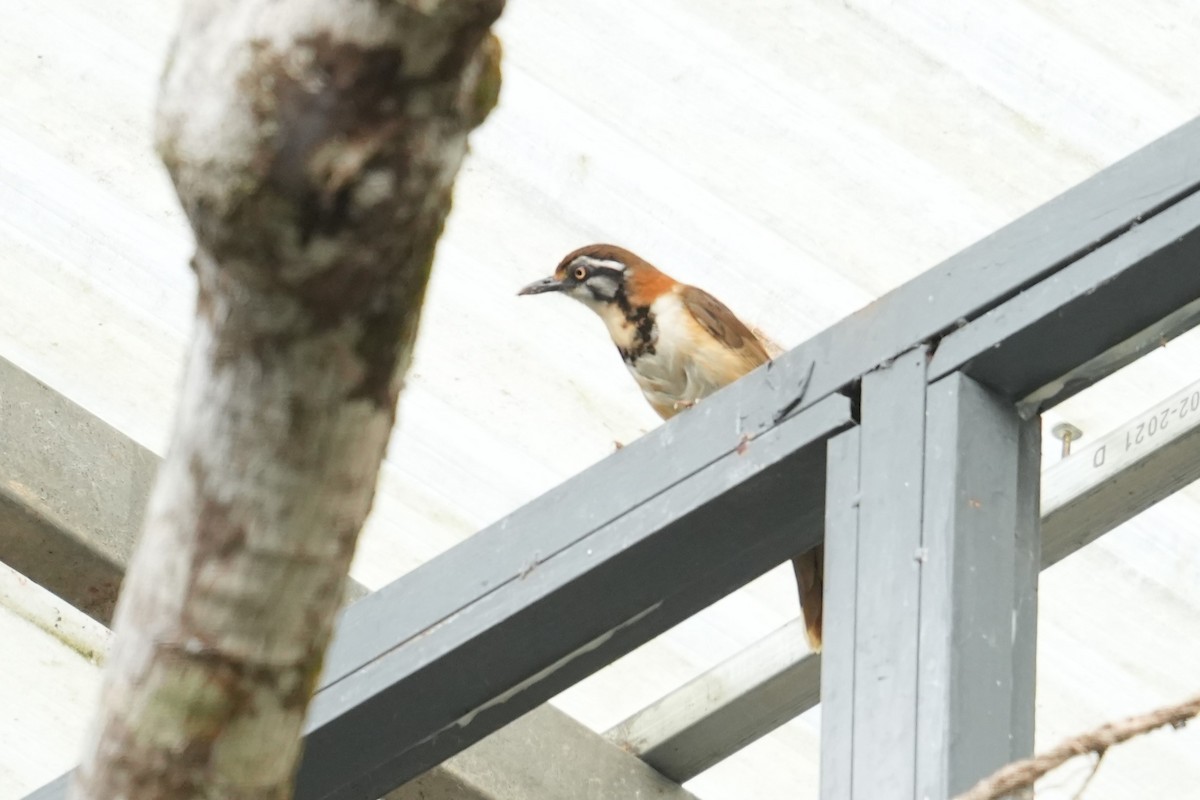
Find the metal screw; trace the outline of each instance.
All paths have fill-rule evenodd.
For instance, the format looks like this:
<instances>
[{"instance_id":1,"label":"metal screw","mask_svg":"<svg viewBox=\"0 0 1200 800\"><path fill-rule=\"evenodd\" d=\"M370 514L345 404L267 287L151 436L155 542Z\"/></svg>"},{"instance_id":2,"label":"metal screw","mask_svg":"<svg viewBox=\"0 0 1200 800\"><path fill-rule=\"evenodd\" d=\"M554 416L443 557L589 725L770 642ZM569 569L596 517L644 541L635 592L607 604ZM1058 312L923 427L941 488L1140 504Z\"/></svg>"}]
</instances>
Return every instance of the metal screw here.
<instances>
[{"instance_id":1,"label":"metal screw","mask_svg":"<svg viewBox=\"0 0 1200 800\"><path fill-rule=\"evenodd\" d=\"M1082 437L1083 433L1080 429L1069 423L1064 422L1056 425L1052 428L1051 432L1054 437L1059 439L1062 443L1061 457L1066 458L1070 453L1072 442Z\"/></svg>"}]
</instances>

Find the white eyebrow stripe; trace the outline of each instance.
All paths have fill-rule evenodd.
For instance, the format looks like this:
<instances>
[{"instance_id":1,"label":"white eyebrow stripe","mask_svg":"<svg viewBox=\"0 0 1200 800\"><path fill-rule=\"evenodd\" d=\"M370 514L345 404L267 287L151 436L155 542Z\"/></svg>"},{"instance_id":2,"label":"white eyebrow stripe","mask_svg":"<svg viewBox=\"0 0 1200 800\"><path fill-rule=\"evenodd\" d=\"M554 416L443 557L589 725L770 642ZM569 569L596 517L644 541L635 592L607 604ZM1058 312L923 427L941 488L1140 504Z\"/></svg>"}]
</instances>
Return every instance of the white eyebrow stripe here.
<instances>
[{"instance_id":1,"label":"white eyebrow stripe","mask_svg":"<svg viewBox=\"0 0 1200 800\"><path fill-rule=\"evenodd\" d=\"M584 255L577 257L572 264L580 264L594 268L606 268L615 270L619 272L624 272L625 268L624 264L618 261L603 259L599 259Z\"/></svg>"}]
</instances>

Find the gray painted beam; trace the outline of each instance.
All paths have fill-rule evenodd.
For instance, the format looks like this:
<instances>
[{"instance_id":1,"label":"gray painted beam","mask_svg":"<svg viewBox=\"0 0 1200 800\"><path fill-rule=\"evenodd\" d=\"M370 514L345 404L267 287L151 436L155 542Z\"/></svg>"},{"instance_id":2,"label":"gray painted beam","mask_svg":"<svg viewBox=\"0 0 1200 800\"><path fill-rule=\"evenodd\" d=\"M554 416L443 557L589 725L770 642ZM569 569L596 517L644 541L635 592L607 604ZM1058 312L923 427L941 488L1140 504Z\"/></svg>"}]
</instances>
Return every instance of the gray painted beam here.
<instances>
[{"instance_id":1,"label":"gray painted beam","mask_svg":"<svg viewBox=\"0 0 1200 800\"><path fill-rule=\"evenodd\" d=\"M800 643L800 622L791 623L642 710L605 734L648 759L664 774L679 782L693 778L699 770L735 753L744 745L817 705L822 662L832 664L844 647L842 637L853 631L853 619L844 619L852 601L837 593L853 585L829 572L855 562L854 550L829 562L828 549L854 545L856 534L838 534L843 530L856 531L857 490L851 488L850 476L857 481L857 429L839 435L830 441L826 517L826 633L823 657L812 654ZM1045 569L1200 478L1200 383L1192 384L1048 468L1042 475L1042 540L1041 569ZM843 734L838 720L845 718L837 686L822 686L824 741L838 741ZM771 688L762 690L752 682L722 686L720 710L736 735L710 723L705 714L712 703L710 687L734 675L753 676ZM822 750L822 781L840 776L829 797L844 798L849 781L841 759L827 764L835 749ZM760 670L761 653L784 653L792 650L797 660L778 664L775 672ZM758 707L767 696L780 700L770 717L760 717ZM695 747L702 759L680 745L684 741ZM844 498L840 504L831 503L834 496Z\"/></svg>"},{"instance_id":2,"label":"gray painted beam","mask_svg":"<svg viewBox=\"0 0 1200 800\"><path fill-rule=\"evenodd\" d=\"M1018 402L1018 410L1027 418L1098 382L1122 367L1131 363L1154 349L1165 346L1173 339L1200 324L1200 298L1181 306L1166 317L1134 333L1124 340L1099 353L1091 360L1080 365L1040 388L1022 397Z\"/></svg>"},{"instance_id":3,"label":"gray painted beam","mask_svg":"<svg viewBox=\"0 0 1200 800\"><path fill-rule=\"evenodd\" d=\"M1046 538L1041 523L1042 488L1043 484L1040 466L1042 447L1041 419L1026 419L1018 407L1014 410L1021 421L1017 424L1011 415L1013 407L992 411L1001 426L1019 425L1016 453L1016 501L1015 518L1011 531L1000 531L998 535L1013 536L1011 547L1014 573L1010 625L1013 685L1010 689L1009 752L1025 755L1032 753L1035 745L1038 589L1040 573L1046 564L1042 546ZM981 388L964 377L963 381L976 389ZM989 401L997 400L993 392Z\"/></svg>"},{"instance_id":4,"label":"gray painted beam","mask_svg":"<svg viewBox=\"0 0 1200 800\"><path fill-rule=\"evenodd\" d=\"M930 371L932 380L959 369L1010 398L1029 398L1027 416L1062 401L1200 323L1200 195L1192 195L940 340Z\"/></svg>"},{"instance_id":5,"label":"gray painted beam","mask_svg":"<svg viewBox=\"0 0 1200 800\"><path fill-rule=\"evenodd\" d=\"M856 428L839 435L828 446L825 555L825 598L823 656L809 655L806 660L821 668L818 677L822 697L820 795L823 800L843 800L854 797L853 781L855 700L853 679L855 658L857 577L859 534L861 429Z\"/></svg>"},{"instance_id":6,"label":"gray painted beam","mask_svg":"<svg viewBox=\"0 0 1200 800\"><path fill-rule=\"evenodd\" d=\"M378 796L478 740L621 655L820 539L824 488L824 440L851 423L848 398L834 396L751 440L738 443L698 471L677 469L689 448L708 449L712 442L687 438L661 454L655 479L671 482L665 489L632 508L619 504L611 517L575 516L578 506L618 488L600 481L575 504L562 502L557 490L530 505L545 524L517 527L506 519L411 574L424 579L398 582L348 608L332 648L331 662L310 711L305 756L298 778L297 798L366 798ZM393 640L392 648L342 673L346 650L365 646L346 637L366 637L371 645ZM446 613L438 601L445 592L429 592L425 586L474 588L461 606ZM396 609L407 609L406 621L421 621L410 637L396 641L378 633L395 626ZM739 521L754 517L755 538L731 536ZM511 574L497 572L496 561L511 560ZM515 547L524 557L513 558L500 547Z\"/></svg>"},{"instance_id":7,"label":"gray painted beam","mask_svg":"<svg viewBox=\"0 0 1200 800\"><path fill-rule=\"evenodd\" d=\"M926 419L926 352L919 347L863 378L861 403L860 490L856 559L854 563L853 652L849 661L831 652L844 667L830 679L844 683L850 693L850 732L849 754L852 794L844 800L885 800L910 797L916 778L915 754L917 749L918 636L920 621L923 484ZM847 573L844 564L831 565L829 575L836 580ZM845 596L845 589L830 586L834 596Z\"/></svg>"},{"instance_id":8,"label":"gray painted beam","mask_svg":"<svg viewBox=\"0 0 1200 800\"><path fill-rule=\"evenodd\" d=\"M822 757L835 770L823 787L824 797L851 800L919 800L951 796L1032 746L1033 694L1033 634L1036 606L1038 441L1036 423L1022 423L1014 407L958 373L926 387L926 352L918 349L863 379L857 546L827 547L827 585L832 596L848 597L853 583L852 647L834 639L823 683L834 691L838 707L821 715L830 735L822 747L839 750Z\"/></svg>"},{"instance_id":9,"label":"gray painted beam","mask_svg":"<svg viewBox=\"0 0 1200 800\"><path fill-rule=\"evenodd\" d=\"M809 653L804 623L796 619L680 688L660 701L608 731L604 736L626 751L634 753L660 773L684 783L797 715L796 706L812 707L820 701L818 686L820 660L803 658Z\"/></svg>"},{"instance_id":10,"label":"gray painted beam","mask_svg":"<svg viewBox=\"0 0 1200 800\"><path fill-rule=\"evenodd\" d=\"M952 798L1004 764L1033 754L1037 575L1040 556L1038 528L1038 479L1040 467L1040 421L1022 422L1013 405L958 372L929 386L924 451L922 532L920 550L919 638L915 652L907 642L899 658L913 658L919 670L917 694L906 699L915 707L915 787L901 785L864 794L855 786L854 798ZM857 632L858 649L872 649L871 633ZM878 450L868 440L863 457L873 458ZM861 682L855 681L856 702L863 694ZM876 781L887 772L870 770ZM855 756L861 737L855 730ZM873 546L864 535L863 551Z\"/></svg>"}]
</instances>

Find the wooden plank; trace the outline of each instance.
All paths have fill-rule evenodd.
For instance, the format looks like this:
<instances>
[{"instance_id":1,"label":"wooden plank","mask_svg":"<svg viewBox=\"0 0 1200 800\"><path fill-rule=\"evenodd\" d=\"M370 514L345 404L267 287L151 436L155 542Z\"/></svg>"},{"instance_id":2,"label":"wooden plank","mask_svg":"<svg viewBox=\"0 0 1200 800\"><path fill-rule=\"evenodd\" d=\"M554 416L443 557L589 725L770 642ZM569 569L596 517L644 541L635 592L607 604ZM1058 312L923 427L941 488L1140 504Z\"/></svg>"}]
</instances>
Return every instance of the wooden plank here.
<instances>
[{"instance_id":1,"label":"wooden plank","mask_svg":"<svg viewBox=\"0 0 1200 800\"><path fill-rule=\"evenodd\" d=\"M853 800L884 800L909 797L916 778L918 657L923 490L926 415L926 353L923 347L905 353L890 364L865 376L862 385L862 429L858 543L855 580L853 668L832 677L850 686L852 705L850 754Z\"/></svg>"},{"instance_id":2,"label":"wooden plank","mask_svg":"<svg viewBox=\"0 0 1200 800\"><path fill-rule=\"evenodd\" d=\"M820 792L822 800L843 800L854 797L853 771L855 686L853 681L856 640L856 599L858 595L859 521L861 453L861 430L857 428L835 437L828 445L824 595L824 631L820 678L822 710Z\"/></svg>"},{"instance_id":3,"label":"wooden plank","mask_svg":"<svg viewBox=\"0 0 1200 800\"><path fill-rule=\"evenodd\" d=\"M1011 399L1022 400L1026 415L1033 415L1068 398L1200 323L1200 200L1194 194L941 339L930 367L931 380L959 369Z\"/></svg>"},{"instance_id":4,"label":"wooden plank","mask_svg":"<svg viewBox=\"0 0 1200 800\"><path fill-rule=\"evenodd\" d=\"M1033 733L1037 552L1037 483L1040 461L1036 422L1023 422L1012 405L958 372L929 386L924 471L924 501L920 564L919 643L915 657L920 673L916 698L915 748L909 751L916 764L915 789L898 782L878 798L953 797L1002 765L1032 753Z\"/></svg>"},{"instance_id":5,"label":"wooden plank","mask_svg":"<svg viewBox=\"0 0 1200 800\"><path fill-rule=\"evenodd\" d=\"M820 658L810 658L803 620L794 620L680 688L660 702L609 730L604 736L638 757L674 781L685 782L799 714L799 709L812 707L819 702Z\"/></svg>"},{"instance_id":6,"label":"wooden plank","mask_svg":"<svg viewBox=\"0 0 1200 800\"><path fill-rule=\"evenodd\" d=\"M1042 436L1040 420L1026 420L1020 425L1017 449L1017 502L1015 511L1016 521L1012 530L1015 538L1012 546L1014 570L1011 628L1013 639L1012 651L1013 677L1012 706L1010 710L1010 753L1030 753L1034 750L1035 736L1038 630L1039 606L1038 580L1045 565L1042 550L1044 531L1041 526L1042 489L1044 482L1040 467Z\"/></svg>"}]
</instances>

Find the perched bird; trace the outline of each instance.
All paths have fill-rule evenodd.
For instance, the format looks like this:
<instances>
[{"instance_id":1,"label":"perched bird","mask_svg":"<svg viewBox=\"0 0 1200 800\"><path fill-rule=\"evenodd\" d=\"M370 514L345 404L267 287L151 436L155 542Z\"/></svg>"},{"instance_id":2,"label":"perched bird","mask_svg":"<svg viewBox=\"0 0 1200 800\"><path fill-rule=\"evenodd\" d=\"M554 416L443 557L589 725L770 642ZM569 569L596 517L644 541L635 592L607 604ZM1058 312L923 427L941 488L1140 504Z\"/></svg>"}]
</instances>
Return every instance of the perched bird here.
<instances>
[{"instance_id":1,"label":"perched bird","mask_svg":"<svg viewBox=\"0 0 1200 800\"><path fill-rule=\"evenodd\" d=\"M761 340L721 302L699 288L678 282L628 250L612 245L594 244L573 251L562 260L552 276L527 285L518 292L519 296L555 292L565 294L583 303L600 316L629 371L656 412L665 420L757 368L770 358ZM821 649L823 553L819 547L793 560L810 645L815 652Z\"/></svg>"}]
</instances>

